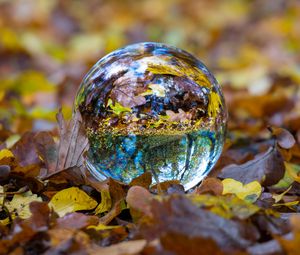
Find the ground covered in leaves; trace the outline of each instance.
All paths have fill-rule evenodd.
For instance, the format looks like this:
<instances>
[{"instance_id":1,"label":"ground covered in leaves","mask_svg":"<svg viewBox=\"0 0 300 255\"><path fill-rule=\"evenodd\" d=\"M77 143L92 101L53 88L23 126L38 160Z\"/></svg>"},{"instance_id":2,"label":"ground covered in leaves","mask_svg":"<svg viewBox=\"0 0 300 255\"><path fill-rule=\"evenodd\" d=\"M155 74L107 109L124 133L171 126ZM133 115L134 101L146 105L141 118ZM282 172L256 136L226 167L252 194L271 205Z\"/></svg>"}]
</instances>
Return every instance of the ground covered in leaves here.
<instances>
[{"instance_id":1,"label":"ground covered in leaves","mask_svg":"<svg viewBox=\"0 0 300 255\"><path fill-rule=\"evenodd\" d=\"M267 1L216 1L179 0L169 1L113 1L30 0L26 1L0 1L0 254L164 254L169 255L182 254L299 254L300 242L300 64L299 50L300 32L300 5L298 1L279 0ZM73 100L78 86L86 71L103 55L121 46L138 41L160 41L181 47L197 55L212 71L222 85L229 113L228 133L222 156L208 177L194 190L184 193L181 185L171 182L152 186L150 173L143 174L127 186L111 179L101 183L94 180L84 168L84 151L89 147L78 113L70 120ZM63 111L56 114L61 105Z\"/></svg>"}]
</instances>

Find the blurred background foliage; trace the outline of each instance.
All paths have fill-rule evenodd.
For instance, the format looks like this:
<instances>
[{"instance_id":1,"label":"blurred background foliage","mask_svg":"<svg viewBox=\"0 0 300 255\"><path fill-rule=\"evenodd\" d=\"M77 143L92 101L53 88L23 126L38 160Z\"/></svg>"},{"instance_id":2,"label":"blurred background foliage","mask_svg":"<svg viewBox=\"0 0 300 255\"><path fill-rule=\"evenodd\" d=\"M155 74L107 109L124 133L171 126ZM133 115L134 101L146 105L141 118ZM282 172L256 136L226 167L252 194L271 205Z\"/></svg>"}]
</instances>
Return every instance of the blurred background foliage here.
<instances>
[{"instance_id":1,"label":"blurred background foliage","mask_svg":"<svg viewBox=\"0 0 300 255\"><path fill-rule=\"evenodd\" d=\"M230 130L250 134L255 134L269 124L285 126L296 133L300 127L300 5L300 1L286 0L229 0L225 1L217 0L204 1L200 0L91 0L87 1L73 0L0 0L0 140L11 144L21 134L29 130L49 130L55 126L55 114L61 105L65 115L71 117L73 100L77 89L84 75L95 62L106 54L127 44L144 41L152 41L161 42L177 46L187 50L199 57L215 75L224 88L230 115Z\"/></svg>"}]
</instances>

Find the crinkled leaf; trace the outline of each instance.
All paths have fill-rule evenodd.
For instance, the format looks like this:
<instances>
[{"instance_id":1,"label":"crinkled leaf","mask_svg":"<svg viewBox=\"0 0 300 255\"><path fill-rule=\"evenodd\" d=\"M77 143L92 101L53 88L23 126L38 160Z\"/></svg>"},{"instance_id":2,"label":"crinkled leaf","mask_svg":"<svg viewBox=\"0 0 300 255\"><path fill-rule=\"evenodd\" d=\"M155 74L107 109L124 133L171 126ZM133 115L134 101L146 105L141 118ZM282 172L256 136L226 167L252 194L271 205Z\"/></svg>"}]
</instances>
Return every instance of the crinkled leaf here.
<instances>
[{"instance_id":1,"label":"crinkled leaf","mask_svg":"<svg viewBox=\"0 0 300 255\"><path fill-rule=\"evenodd\" d=\"M188 197L188 198L197 206L209 209L212 212L224 218L228 218L229 219L235 217L241 219L246 219L260 210L261 209L257 206L243 200L235 196L222 196L202 195L198 195L194 194Z\"/></svg>"},{"instance_id":2,"label":"crinkled leaf","mask_svg":"<svg viewBox=\"0 0 300 255\"><path fill-rule=\"evenodd\" d=\"M223 195L226 194L234 194L239 198L246 201L250 202L254 202L258 199L262 192L262 188L259 182L255 181L245 184L242 183L233 179L227 178L222 181L223 187Z\"/></svg>"},{"instance_id":3,"label":"crinkled leaf","mask_svg":"<svg viewBox=\"0 0 300 255\"><path fill-rule=\"evenodd\" d=\"M28 192L20 194L16 194L14 195L12 200L5 203L5 205L8 209L13 217L19 217L23 219L26 219L30 217L31 215L30 206L29 208L30 203L36 201L40 202L43 200L35 194L31 194L33 193L30 191L28 191Z\"/></svg>"},{"instance_id":4,"label":"crinkled leaf","mask_svg":"<svg viewBox=\"0 0 300 255\"><path fill-rule=\"evenodd\" d=\"M241 182L245 184L249 183L253 181L258 181L264 186L269 186L277 183L284 175L285 168L284 163L282 157L278 151L274 148L269 148L269 150L264 153L258 155L252 160L240 165L233 164L225 167L220 171L219 177L224 178L231 178Z\"/></svg>"}]
</instances>

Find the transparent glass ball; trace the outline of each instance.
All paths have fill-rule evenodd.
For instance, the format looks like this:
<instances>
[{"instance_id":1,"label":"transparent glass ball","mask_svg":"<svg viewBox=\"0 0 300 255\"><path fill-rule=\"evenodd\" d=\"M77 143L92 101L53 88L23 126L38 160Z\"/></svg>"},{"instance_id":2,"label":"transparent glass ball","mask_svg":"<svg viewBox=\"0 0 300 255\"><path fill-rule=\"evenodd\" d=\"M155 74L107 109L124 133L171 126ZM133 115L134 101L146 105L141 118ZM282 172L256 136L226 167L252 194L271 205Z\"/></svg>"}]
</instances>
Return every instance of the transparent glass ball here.
<instances>
[{"instance_id":1,"label":"transparent glass ball","mask_svg":"<svg viewBox=\"0 0 300 255\"><path fill-rule=\"evenodd\" d=\"M148 171L152 173L153 183L159 183L172 180L178 180L187 190L198 184L209 172L215 164L221 153L225 137L227 113L221 89L213 75L209 72L205 65L192 55L185 51L174 47L158 43L139 43L116 50L99 60L86 75L81 84L75 100L75 109L79 110L83 118L90 144L90 148L87 154L86 164L91 173L100 181L110 177L125 183L129 183L136 177Z\"/></svg>"}]
</instances>

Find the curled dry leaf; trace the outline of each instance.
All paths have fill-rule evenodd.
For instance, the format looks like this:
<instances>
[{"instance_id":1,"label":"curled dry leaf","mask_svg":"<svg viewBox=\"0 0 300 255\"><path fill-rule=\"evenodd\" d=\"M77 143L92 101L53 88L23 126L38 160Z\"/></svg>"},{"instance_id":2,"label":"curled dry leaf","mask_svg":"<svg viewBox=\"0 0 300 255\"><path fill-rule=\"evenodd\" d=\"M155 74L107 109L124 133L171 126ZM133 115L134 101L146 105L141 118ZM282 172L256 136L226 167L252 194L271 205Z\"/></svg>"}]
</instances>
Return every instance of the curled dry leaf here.
<instances>
[{"instance_id":1,"label":"curled dry leaf","mask_svg":"<svg viewBox=\"0 0 300 255\"><path fill-rule=\"evenodd\" d=\"M271 132L276 138L276 140L279 146L284 149L290 149L295 145L296 141L293 135L287 130L283 128L274 127L270 127L269 129Z\"/></svg>"},{"instance_id":2,"label":"curled dry leaf","mask_svg":"<svg viewBox=\"0 0 300 255\"><path fill-rule=\"evenodd\" d=\"M72 120L68 123L64 120L61 110L57 115L57 119L59 127L59 141L56 145L53 139L49 134L41 133L36 137L37 141L37 147L41 156L45 163L47 168L47 173L41 178L46 179L65 171L66 173L65 177L78 181L80 176L82 181L84 177L84 168L83 164L84 158L83 156L89 145L88 140L85 134L85 129L82 123L82 119L80 114L77 110L73 116Z\"/></svg>"},{"instance_id":3,"label":"curled dry leaf","mask_svg":"<svg viewBox=\"0 0 300 255\"><path fill-rule=\"evenodd\" d=\"M277 183L284 176L285 168L282 156L275 147L270 147L269 150L264 153L258 155L252 160L240 165L233 164L223 168L218 176L221 178L231 178L241 182L245 184L249 183L253 181L258 181L264 186L270 186Z\"/></svg>"}]
</instances>

